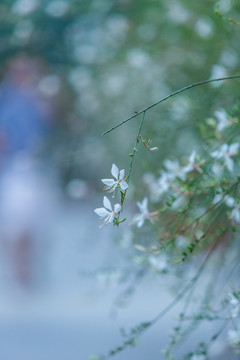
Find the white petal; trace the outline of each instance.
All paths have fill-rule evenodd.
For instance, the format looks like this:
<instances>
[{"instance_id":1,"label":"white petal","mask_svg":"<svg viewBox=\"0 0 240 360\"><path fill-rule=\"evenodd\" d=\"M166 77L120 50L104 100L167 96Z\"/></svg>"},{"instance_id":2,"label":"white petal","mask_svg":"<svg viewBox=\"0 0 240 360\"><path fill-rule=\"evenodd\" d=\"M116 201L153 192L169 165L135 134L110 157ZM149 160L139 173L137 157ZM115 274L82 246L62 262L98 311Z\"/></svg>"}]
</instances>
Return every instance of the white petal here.
<instances>
[{"instance_id":1,"label":"white petal","mask_svg":"<svg viewBox=\"0 0 240 360\"><path fill-rule=\"evenodd\" d=\"M227 145L226 143L222 145L219 150L220 154L220 157L224 156L228 151L229 149L228 143Z\"/></svg>"},{"instance_id":2,"label":"white petal","mask_svg":"<svg viewBox=\"0 0 240 360\"><path fill-rule=\"evenodd\" d=\"M106 187L106 189L109 193L114 192L115 192L115 190L118 185L118 184L116 181L113 186L110 186Z\"/></svg>"},{"instance_id":3,"label":"white petal","mask_svg":"<svg viewBox=\"0 0 240 360\"><path fill-rule=\"evenodd\" d=\"M128 185L126 181L122 181L121 183L120 181L120 186L122 190L126 190L128 187Z\"/></svg>"},{"instance_id":4,"label":"white petal","mask_svg":"<svg viewBox=\"0 0 240 360\"><path fill-rule=\"evenodd\" d=\"M228 207L233 207L235 203L235 199L232 197L228 195L226 195L225 198L225 202Z\"/></svg>"},{"instance_id":5,"label":"white petal","mask_svg":"<svg viewBox=\"0 0 240 360\"><path fill-rule=\"evenodd\" d=\"M108 218L106 222L107 223L109 223L113 221L114 217L114 213L111 213Z\"/></svg>"},{"instance_id":6,"label":"white petal","mask_svg":"<svg viewBox=\"0 0 240 360\"><path fill-rule=\"evenodd\" d=\"M158 184L160 188L162 194L163 193L165 192L168 191L169 187L169 177L167 173L166 172L162 172L162 173L158 180L157 181Z\"/></svg>"},{"instance_id":7,"label":"white petal","mask_svg":"<svg viewBox=\"0 0 240 360\"><path fill-rule=\"evenodd\" d=\"M226 143L222 145L219 149L220 150L217 150L211 153L210 155L215 158L219 159L223 157L228 151L229 148L227 144Z\"/></svg>"},{"instance_id":8,"label":"white petal","mask_svg":"<svg viewBox=\"0 0 240 360\"><path fill-rule=\"evenodd\" d=\"M183 169L183 174L186 174L193 171L194 169L192 164L190 164L188 165L184 167L183 167L182 171Z\"/></svg>"},{"instance_id":9,"label":"white petal","mask_svg":"<svg viewBox=\"0 0 240 360\"><path fill-rule=\"evenodd\" d=\"M148 213L148 200L146 196L141 203L139 202L137 202L137 206L138 206L141 213L144 214Z\"/></svg>"},{"instance_id":10,"label":"white petal","mask_svg":"<svg viewBox=\"0 0 240 360\"><path fill-rule=\"evenodd\" d=\"M122 180L124 178L125 174L125 170L123 169L121 170L120 171L119 176L119 180Z\"/></svg>"},{"instance_id":11,"label":"white petal","mask_svg":"<svg viewBox=\"0 0 240 360\"><path fill-rule=\"evenodd\" d=\"M139 215L136 215L135 219L136 225L139 229L140 228L143 226L145 219L145 217L141 214L137 214Z\"/></svg>"},{"instance_id":12,"label":"white petal","mask_svg":"<svg viewBox=\"0 0 240 360\"><path fill-rule=\"evenodd\" d=\"M192 165L195 161L196 153L195 149L191 154L189 158L190 165L191 163Z\"/></svg>"},{"instance_id":13,"label":"white petal","mask_svg":"<svg viewBox=\"0 0 240 360\"><path fill-rule=\"evenodd\" d=\"M221 156L220 155L220 151L218 150L215 151L210 153L211 156L215 158L220 158Z\"/></svg>"},{"instance_id":14,"label":"white petal","mask_svg":"<svg viewBox=\"0 0 240 360\"><path fill-rule=\"evenodd\" d=\"M111 170L112 175L117 179L118 179L119 170L117 166L114 164L113 163Z\"/></svg>"},{"instance_id":15,"label":"white petal","mask_svg":"<svg viewBox=\"0 0 240 360\"><path fill-rule=\"evenodd\" d=\"M101 226L99 227L101 227L108 224L109 222L110 217L111 219L111 213L109 213L109 214L104 220Z\"/></svg>"},{"instance_id":16,"label":"white petal","mask_svg":"<svg viewBox=\"0 0 240 360\"><path fill-rule=\"evenodd\" d=\"M112 179L101 179L101 180L105 185L109 186L113 186L115 183L116 182Z\"/></svg>"},{"instance_id":17,"label":"white petal","mask_svg":"<svg viewBox=\"0 0 240 360\"><path fill-rule=\"evenodd\" d=\"M114 212L116 215L119 211L120 213L121 207L121 205L119 204L115 204L114 207Z\"/></svg>"},{"instance_id":18,"label":"white petal","mask_svg":"<svg viewBox=\"0 0 240 360\"><path fill-rule=\"evenodd\" d=\"M223 197L222 196L221 194L216 194L212 202L214 204L216 204L221 201Z\"/></svg>"},{"instance_id":19,"label":"white petal","mask_svg":"<svg viewBox=\"0 0 240 360\"><path fill-rule=\"evenodd\" d=\"M238 153L239 143L234 143L230 145L229 148L229 155L232 156L236 155L237 151Z\"/></svg>"},{"instance_id":20,"label":"white petal","mask_svg":"<svg viewBox=\"0 0 240 360\"><path fill-rule=\"evenodd\" d=\"M147 211L148 213L148 199L149 198L145 197L142 202L142 206L146 213Z\"/></svg>"},{"instance_id":21,"label":"white petal","mask_svg":"<svg viewBox=\"0 0 240 360\"><path fill-rule=\"evenodd\" d=\"M232 172L234 169L234 162L230 157L226 157L225 159L225 163L228 170Z\"/></svg>"},{"instance_id":22,"label":"white petal","mask_svg":"<svg viewBox=\"0 0 240 360\"><path fill-rule=\"evenodd\" d=\"M178 161L175 161L169 160L168 159L164 161L164 165L169 172L173 172L175 173L177 172L179 168L179 164Z\"/></svg>"},{"instance_id":23,"label":"white petal","mask_svg":"<svg viewBox=\"0 0 240 360\"><path fill-rule=\"evenodd\" d=\"M235 208L231 213L231 218L237 222L239 223L240 221L240 213L239 209Z\"/></svg>"},{"instance_id":24,"label":"white petal","mask_svg":"<svg viewBox=\"0 0 240 360\"><path fill-rule=\"evenodd\" d=\"M108 211L104 208L98 208L93 211L97 214L97 215L101 217L105 217L109 215L109 211Z\"/></svg>"},{"instance_id":25,"label":"white petal","mask_svg":"<svg viewBox=\"0 0 240 360\"><path fill-rule=\"evenodd\" d=\"M112 211L112 207L111 203L107 197L105 195L103 199L103 204L105 208L111 211Z\"/></svg>"}]
</instances>

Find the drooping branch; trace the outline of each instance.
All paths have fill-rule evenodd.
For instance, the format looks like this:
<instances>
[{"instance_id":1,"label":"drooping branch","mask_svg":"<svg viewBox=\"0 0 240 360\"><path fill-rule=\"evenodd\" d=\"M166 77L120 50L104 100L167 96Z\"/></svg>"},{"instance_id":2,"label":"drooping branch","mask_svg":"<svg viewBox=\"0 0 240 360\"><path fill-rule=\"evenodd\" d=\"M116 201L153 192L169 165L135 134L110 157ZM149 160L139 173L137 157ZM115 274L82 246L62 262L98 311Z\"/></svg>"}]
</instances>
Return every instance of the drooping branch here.
<instances>
[{"instance_id":1,"label":"drooping branch","mask_svg":"<svg viewBox=\"0 0 240 360\"><path fill-rule=\"evenodd\" d=\"M178 90L157 101L154 103L136 113L130 117L117 124L108 130L103 133L102 132L102 136L107 134L126 123L127 122L144 113L150 109L171 98L185 91L193 88L199 86L204 85L210 83L221 81L229 80L233 79L240 78L240 75L232 75L232 76L210 79L202 81L189 85Z\"/></svg>"}]
</instances>

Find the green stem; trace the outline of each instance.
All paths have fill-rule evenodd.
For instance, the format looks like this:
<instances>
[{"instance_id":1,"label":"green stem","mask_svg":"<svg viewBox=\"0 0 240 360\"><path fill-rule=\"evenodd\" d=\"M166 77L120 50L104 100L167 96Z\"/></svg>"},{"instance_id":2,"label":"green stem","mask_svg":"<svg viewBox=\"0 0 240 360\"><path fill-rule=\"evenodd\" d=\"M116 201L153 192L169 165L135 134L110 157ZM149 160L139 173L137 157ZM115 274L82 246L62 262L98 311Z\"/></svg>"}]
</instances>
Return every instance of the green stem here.
<instances>
[{"instance_id":1,"label":"green stem","mask_svg":"<svg viewBox=\"0 0 240 360\"><path fill-rule=\"evenodd\" d=\"M129 183L129 181L133 166L133 163L136 151L137 151L137 144L138 144L141 133L141 132L145 118L145 112L143 112L142 120L141 121L138 131L136 139L134 146L132 155L129 167L127 178L127 183ZM121 206L123 209L123 205L127 191L127 188L122 194L124 195L122 196L121 197ZM119 213L118 220L120 215Z\"/></svg>"},{"instance_id":2,"label":"green stem","mask_svg":"<svg viewBox=\"0 0 240 360\"><path fill-rule=\"evenodd\" d=\"M137 148L137 144L138 144L142 129L145 118L145 112L144 110L142 118L137 135L136 140L135 142L133 151L130 164L128 173L127 182L129 183L130 176L132 171L133 163L135 155Z\"/></svg>"},{"instance_id":3,"label":"green stem","mask_svg":"<svg viewBox=\"0 0 240 360\"><path fill-rule=\"evenodd\" d=\"M213 244L205 258L202 264L195 275L183 288L177 295L173 301L168 305L158 314L142 328L141 325L138 327L140 330L135 332L138 334L129 334L129 338L124 343L113 350L109 352L108 356L104 356L100 359L106 360L111 358L115 354L124 350L128 347L134 344L137 339L141 336L151 327L156 323L173 308L174 308L176 304L180 301L189 290L191 290L203 272L209 260L218 244L217 239Z\"/></svg>"},{"instance_id":4,"label":"green stem","mask_svg":"<svg viewBox=\"0 0 240 360\"><path fill-rule=\"evenodd\" d=\"M240 75L233 75L231 76L213 79L210 79L202 81L189 85L178 90L159 100L145 108L136 113L135 114L114 126L110 129L104 132L102 135L105 135L109 133L122 125L136 117L154 107L167 100L176 95L192 88L195 87L206 84L214 82L228 80L233 79L240 78Z\"/></svg>"}]
</instances>

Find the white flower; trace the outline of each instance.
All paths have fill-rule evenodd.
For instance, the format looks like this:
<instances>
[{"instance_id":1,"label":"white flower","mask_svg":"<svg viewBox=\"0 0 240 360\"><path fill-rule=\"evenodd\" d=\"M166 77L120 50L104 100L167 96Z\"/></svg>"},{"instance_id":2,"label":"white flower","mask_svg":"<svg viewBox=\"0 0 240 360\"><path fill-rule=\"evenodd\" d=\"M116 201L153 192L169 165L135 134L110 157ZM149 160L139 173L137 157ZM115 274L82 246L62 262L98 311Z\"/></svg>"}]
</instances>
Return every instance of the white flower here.
<instances>
[{"instance_id":1,"label":"white flower","mask_svg":"<svg viewBox=\"0 0 240 360\"><path fill-rule=\"evenodd\" d=\"M232 208L232 210L230 214L230 219L234 220L235 222L240 223L240 204L237 204L234 198L229 195L225 195L225 196L221 193L217 193L219 194L216 194L212 202L215 205L220 204L221 202L226 204L229 208Z\"/></svg>"},{"instance_id":2,"label":"white flower","mask_svg":"<svg viewBox=\"0 0 240 360\"><path fill-rule=\"evenodd\" d=\"M162 193L167 192L170 186L169 180L169 176L164 170L161 175L157 181L159 188L159 192L158 190L159 195L164 194Z\"/></svg>"},{"instance_id":3,"label":"white flower","mask_svg":"<svg viewBox=\"0 0 240 360\"><path fill-rule=\"evenodd\" d=\"M231 318L235 318L238 317L240 309L240 305L239 296L234 294L235 293L230 293L229 296L229 300L231 301L229 301L232 307L230 311L230 316Z\"/></svg>"},{"instance_id":4,"label":"white flower","mask_svg":"<svg viewBox=\"0 0 240 360\"><path fill-rule=\"evenodd\" d=\"M143 180L144 182L147 186L150 193L150 198L152 202L158 202L160 198L162 193L160 190L159 185L157 180L154 176L154 175L150 173L147 173L143 175Z\"/></svg>"},{"instance_id":5,"label":"white flower","mask_svg":"<svg viewBox=\"0 0 240 360\"><path fill-rule=\"evenodd\" d=\"M228 331L228 339L229 343L233 346L237 346L240 345L240 328L239 326L235 329L237 330L232 330L232 329Z\"/></svg>"},{"instance_id":6,"label":"white flower","mask_svg":"<svg viewBox=\"0 0 240 360\"><path fill-rule=\"evenodd\" d=\"M111 169L111 173L116 180L112 179L102 179L101 181L106 185L103 190L107 190L109 192L114 192L117 187L120 186L121 190L125 191L128 187L128 185L124 178L125 174L125 170L121 170L119 171L118 167L114 164L113 164Z\"/></svg>"},{"instance_id":7,"label":"white flower","mask_svg":"<svg viewBox=\"0 0 240 360\"><path fill-rule=\"evenodd\" d=\"M196 354L192 356L191 359L192 360L205 360L206 359L205 355L198 355Z\"/></svg>"},{"instance_id":8,"label":"white flower","mask_svg":"<svg viewBox=\"0 0 240 360\"><path fill-rule=\"evenodd\" d=\"M222 194L216 194L214 198L212 203L214 204L221 203L219 202L224 201L227 206L229 207L233 207L235 204L235 199L232 197L228 195L223 196Z\"/></svg>"},{"instance_id":9,"label":"white flower","mask_svg":"<svg viewBox=\"0 0 240 360\"><path fill-rule=\"evenodd\" d=\"M178 161L166 160L165 159L164 164L165 168L167 169L167 173L169 180L175 180L176 177L182 178L182 180L185 176L185 175L182 168L180 166Z\"/></svg>"},{"instance_id":10,"label":"white flower","mask_svg":"<svg viewBox=\"0 0 240 360\"><path fill-rule=\"evenodd\" d=\"M220 132L222 132L224 129L232 124L232 122L228 119L226 111L223 109L221 109L216 111L215 110L214 114L216 118L218 123L217 124L216 129Z\"/></svg>"},{"instance_id":11,"label":"white flower","mask_svg":"<svg viewBox=\"0 0 240 360\"><path fill-rule=\"evenodd\" d=\"M232 197L228 195L227 194L224 198L224 201L228 207L233 207L235 203L235 199Z\"/></svg>"},{"instance_id":12,"label":"white flower","mask_svg":"<svg viewBox=\"0 0 240 360\"><path fill-rule=\"evenodd\" d=\"M211 170L212 170L213 173L216 178L221 178L222 176L223 171L223 167L218 163L215 162L212 166Z\"/></svg>"},{"instance_id":13,"label":"white flower","mask_svg":"<svg viewBox=\"0 0 240 360\"><path fill-rule=\"evenodd\" d=\"M105 196L104 195L103 202L104 207L100 208L98 208L94 210L97 215L101 217L99 218L104 221L100 227L102 227L102 226L112 222L115 216L119 213L121 209L121 205L117 203L117 204L114 205L114 211L112 208L111 201L110 203L109 199Z\"/></svg>"},{"instance_id":14,"label":"white flower","mask_svg":"<svg viewBox=\"0 0 240 360\"><path fill-rule=\"evenodd\" d=\"M235 221L235 222L240 223L240 204L236 204L230 215L230 218Z\"/></svg>"},{"instance_id":15,"label":"white flower","mask_svg":"<svg viewBox=\"0 0 240 360\"><path fill-rule=\"evenodd\" d=\"M145 219L149 219L151 222L153 216L157 215L158 212L154 212L150 213L148 209L148 199L145 197L142 202L137 202L137 205L140 211L140 213L135 215L133 219L133 223L135 223L138 228L142 227L145 221Z\"/></svg>"},{"instance_id":16,"label":"white flower","mask_svg":"<svg viewBox=\"0 0 240 360\"><path fill-rule=\"evenodd\" d=\"M182 248L186 247L189 243L189 241L185 236L179 235L176 237L175 244L176 242L176 247L181 249Z\"/></svg>"},{"instance_id":17,"label":"white flower","mask_svg":"<svg viewBox=\"0 0 240 360\"><path fill-rule=\"evenodd\" d=\"M230 145L226 144L221 145L219 149L211 153L211 156L217 159L219 159L223 158L226 166L229 171L233 171L234 169L234 161L230 158L237 154L239 146L239 143L234 143Z\"/></svg>"},{"instance_id":18,"label":"white flower","mask_svg":"<svg viewBox=\"0 0 240 360\"><path fill-rule=\"evenodd\" d=\"M155 256L153 255L149 256L148 261L153 270L157 271L158 272L166 272L168 269L168 260L165 254L160 254L162 255Z\"/></svg>"},{"instance_id":19,"label":"white flower","mask_svg":"<svg viewBox=\"0 0 240 360\"><path fill-rule=\"evenodd\" d=\"M184 168L183 166L183 173L186 174L193 171L194 170L198 170L196 171L202 172L202 170L196 162L196 152L195 150L190 154L189 158L188 163Z\"/></svg>"}]
</instances>

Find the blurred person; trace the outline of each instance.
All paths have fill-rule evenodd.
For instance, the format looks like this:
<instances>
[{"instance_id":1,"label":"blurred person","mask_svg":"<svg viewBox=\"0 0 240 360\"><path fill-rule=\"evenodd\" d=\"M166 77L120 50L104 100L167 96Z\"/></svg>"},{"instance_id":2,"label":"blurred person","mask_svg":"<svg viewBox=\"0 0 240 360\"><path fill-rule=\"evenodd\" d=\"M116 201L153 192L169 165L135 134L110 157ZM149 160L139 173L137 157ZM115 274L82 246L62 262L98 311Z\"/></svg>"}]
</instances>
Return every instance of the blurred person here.
<instances>
[{"instance_id":1,"label":"blurred person","mask_svg":"<svg viewBox=\"0 0 240 360\"><path fill-rule=\"evenodd\" d=\"M41 270L36 267L44 265L39 262L43 246L41 236L41 230L46 226L49 204L52 194L50 183L50 178L38 156L40 150L44 145L45 138L52 131L53 107L50 101L39 93L37 86L39 82L41 73L39 63L26 57L18 57L12 61L0 88L0 234L2 245L2 252L8 284L17 284L21 287L30 288L37 280L37 273Z\"/></svg>"}]
</instances>

